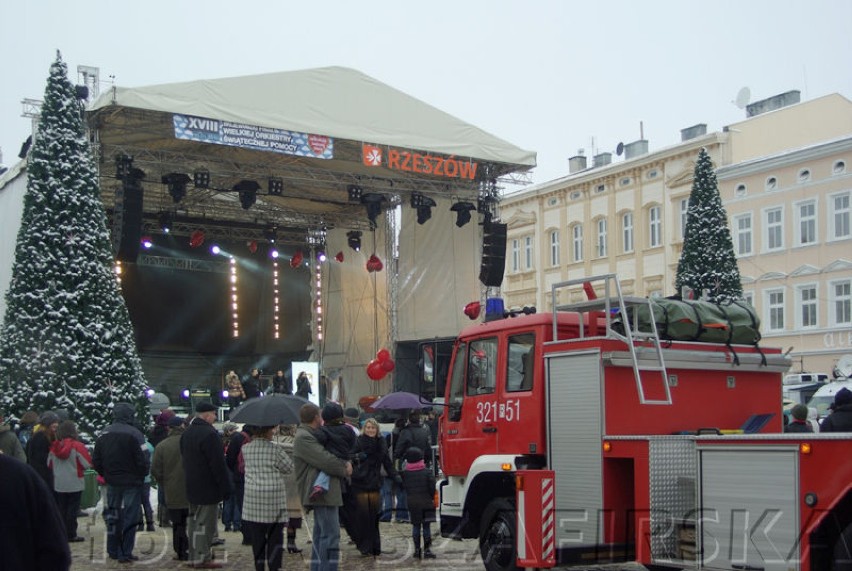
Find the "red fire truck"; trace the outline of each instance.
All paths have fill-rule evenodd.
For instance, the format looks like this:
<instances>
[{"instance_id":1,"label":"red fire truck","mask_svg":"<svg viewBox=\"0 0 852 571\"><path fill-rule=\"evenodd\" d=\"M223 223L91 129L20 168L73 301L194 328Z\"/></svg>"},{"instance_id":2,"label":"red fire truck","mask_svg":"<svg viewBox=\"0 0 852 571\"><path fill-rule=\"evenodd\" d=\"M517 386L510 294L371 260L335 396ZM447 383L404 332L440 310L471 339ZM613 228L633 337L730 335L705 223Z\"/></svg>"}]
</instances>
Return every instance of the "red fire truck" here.
<instances>
[{"instance_id":1,"label":"red fire truck","mask_svg":"<svg viewBox=\"0 0 852 571\"><path fill-rule=\"evenodd\" d=\"M782 433L781 384L790 359L777 349L660 339L653 321L649 331L628 317L650 300L623 296L616 276L610 274L555 284L551 293L553 312L493 320L467 327L456 340L445 397L446 409L441 420L439 449L442 478L439 485L441 534L448 538L478 538L484 565L491 571L628 561L636 561L652 569L792 570L815 571L851 569L852 527L852 434L795 435ZM560 304L560 300L588 282L597 286L601 298Z\"/></svg>"}]
</instances>

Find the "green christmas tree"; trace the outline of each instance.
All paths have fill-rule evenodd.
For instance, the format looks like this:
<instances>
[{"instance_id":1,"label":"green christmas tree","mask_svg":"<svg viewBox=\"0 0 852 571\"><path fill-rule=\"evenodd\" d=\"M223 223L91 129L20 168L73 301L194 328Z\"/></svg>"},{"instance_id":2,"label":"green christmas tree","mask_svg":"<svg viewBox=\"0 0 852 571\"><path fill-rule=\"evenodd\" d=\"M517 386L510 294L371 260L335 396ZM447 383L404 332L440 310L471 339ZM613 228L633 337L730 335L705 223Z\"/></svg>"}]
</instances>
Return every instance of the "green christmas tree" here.
<instances>
[{"instance_id":1,"label":"green christmas tree","mask_svg":"<svg viewBox=\"0 0 852 571\"><path fill-rule=\"evenodd\" d=\"M16 419L29 409L40 411L66 409L78 424L81 434L90 438L111 421L112 404L119 401L134 402L140 411L144 410L146 384L136 348L132 326L115 277L105 212L101 201L96 168L84 128L82 110L60 54L50 68L38 129L27 163L28 182L10 286L6 296L7 309L0 336L0 408Z\"/></svg>"},{"instance_id":2,"label":"green christmas tree","mask_svg":"<svg viewBox=\"0 0 852 571\"><path fill-rule=\"evenodd\" d=\"M690 194L685 229L683 250L678 263L675 286L679 295L683 286L690 287L698 298L707 289L710 300L718 302L742 298L741 280L727 219L727 215L722 203L712 162L706 148L701 148L694 171L693 187Z\"/></svg>"}]
</instances>

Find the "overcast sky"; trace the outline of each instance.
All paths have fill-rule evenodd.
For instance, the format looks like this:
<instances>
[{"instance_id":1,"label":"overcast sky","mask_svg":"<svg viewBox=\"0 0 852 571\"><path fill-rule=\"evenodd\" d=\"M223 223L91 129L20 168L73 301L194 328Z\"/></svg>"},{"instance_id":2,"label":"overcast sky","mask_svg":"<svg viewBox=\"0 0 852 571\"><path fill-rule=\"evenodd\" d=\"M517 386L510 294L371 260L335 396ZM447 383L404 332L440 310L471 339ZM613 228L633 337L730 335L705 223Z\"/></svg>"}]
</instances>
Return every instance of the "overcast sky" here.
<instances>
[{"instance_id":1,"label":"overcast sky","mask_svg":"<svg viewBox=\"0 0 852 571\"><path fill-rule=\"evenodd\" d=\"M116 85L127 87L337 65L352 67L515 144L538 153L538 166L531 176L537 184L567 174L567 159L582 148L588 156L640 138L640 120L652 150L679 142L679 129L704 122L712 132L746 116L732 103L741 87L749 87L752 101L794 89L801 91L803 101L836 92L852 99L852 3L848 0L622 1L436 0L426 3L391 1L295 1L147 0L143 3L109 0L0 0L0 55L5 63L0 98L0 146L6 166L13 164L31 125L22 115L21 98L42 98L50 64L59 48L75 82L77 65L99 66L103 91L113 75Z\"/></svg>"}]
</instances>

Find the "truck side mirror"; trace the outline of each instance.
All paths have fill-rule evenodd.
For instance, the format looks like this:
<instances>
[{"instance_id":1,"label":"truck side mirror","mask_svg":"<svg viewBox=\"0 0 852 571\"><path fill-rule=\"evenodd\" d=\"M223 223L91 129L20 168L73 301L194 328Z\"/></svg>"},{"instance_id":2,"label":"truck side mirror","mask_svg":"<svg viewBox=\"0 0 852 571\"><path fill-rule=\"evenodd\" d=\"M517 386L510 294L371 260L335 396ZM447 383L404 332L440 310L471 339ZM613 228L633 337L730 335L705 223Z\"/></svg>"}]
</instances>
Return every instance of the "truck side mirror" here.
<instances>
[{"instance_id":1,"label":"truck side mirror","mask_svg":"<svg viewBox=\"0 0 852 571\"><path fill-rule=\"evenodd\" d=\"M461 417L461 403L450 403L447 408L447 416L450 421L459 421Z\"/></svg>"}]
</instances>

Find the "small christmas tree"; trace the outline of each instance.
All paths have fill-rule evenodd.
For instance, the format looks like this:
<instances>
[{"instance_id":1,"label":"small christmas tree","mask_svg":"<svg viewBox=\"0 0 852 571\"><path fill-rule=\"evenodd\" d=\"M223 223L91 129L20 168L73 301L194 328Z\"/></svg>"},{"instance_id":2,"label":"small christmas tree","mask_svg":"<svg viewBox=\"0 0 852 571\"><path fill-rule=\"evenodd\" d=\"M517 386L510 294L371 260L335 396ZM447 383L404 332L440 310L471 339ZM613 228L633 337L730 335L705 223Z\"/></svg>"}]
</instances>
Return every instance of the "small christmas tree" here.
<instances>
[{"instance_id":1,"label":"small christmas tree","mask_svg":"<svg viewBox=\"0 0 852 571\"><path fill-rule=\"evenodd\" d=\"M740 275L728 225L726 212L722 204L713 165L706 149L701 148L695 168L693 186L690 194L684 236L683 250L678 263L675 285L677 293L681 293L683 286L691 288L697 297L706 289L709 293L709 299L717 302L742 298L742 289Z\"/></svg>"},{"instance_id":2,"label":"small christmas tree","mask_svg":"<svg viewBox=\"0 0 852 571\"><path fill-rule=\"evenodd\" d=\"M79 425L80 433L91 438L110 421L112 404L119 401L134 402L140 411L144 410L146 386L126 305L121 295L115 276L105 212L101 202L96 168L84 128L81 107L60 54L51 66L38 128L27 165L28 182L10 287L6 295L7 309L0 336L0 408L16 419L28 409L39 411L66 409Z\"/></svg>"}]
</instances>

